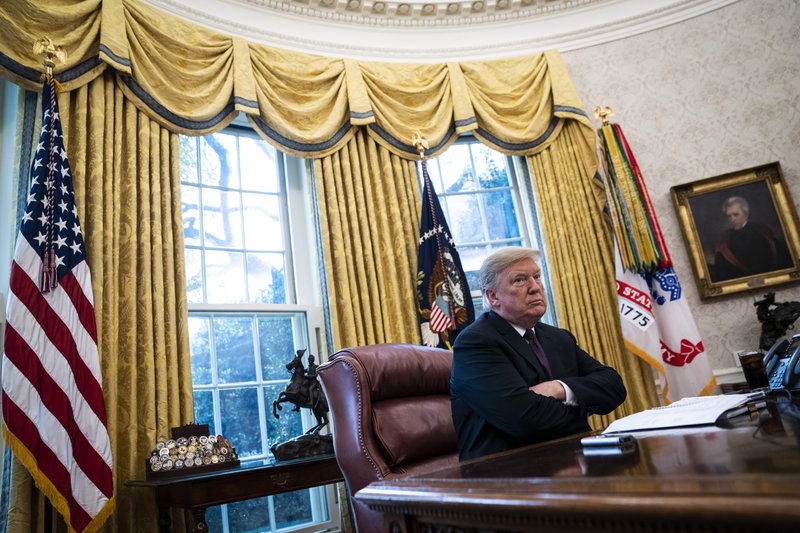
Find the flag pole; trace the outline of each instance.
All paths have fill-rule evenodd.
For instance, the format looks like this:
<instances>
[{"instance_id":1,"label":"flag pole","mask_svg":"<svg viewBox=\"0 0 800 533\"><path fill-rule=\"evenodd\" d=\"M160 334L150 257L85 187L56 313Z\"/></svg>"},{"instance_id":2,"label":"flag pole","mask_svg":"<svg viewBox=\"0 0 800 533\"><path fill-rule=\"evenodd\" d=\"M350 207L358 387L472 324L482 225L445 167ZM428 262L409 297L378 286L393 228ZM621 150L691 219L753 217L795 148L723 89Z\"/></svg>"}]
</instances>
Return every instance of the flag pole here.
<instances>
[{"instance_id":1,"label":"flag pole","mask_svg":"<svg viewBox=\"0 0 800 533\"><path fill-rule=\"evenodd\" d=\"M66 53L61 46L56 46L50 37L45 36L34 42L32 51L35 56L43 56L42 66L44 67L44 81L49 82L53 77L53 69L58 65L65 63L66 59ZM44 530L53 533L53 505L49 498L45 494L44 520ZM48 105L44 101L42 105ZM50 254L46 254L46 258L50 256ZM59 87L57 83L55 87Z\"/></svg>"}]
</instances>

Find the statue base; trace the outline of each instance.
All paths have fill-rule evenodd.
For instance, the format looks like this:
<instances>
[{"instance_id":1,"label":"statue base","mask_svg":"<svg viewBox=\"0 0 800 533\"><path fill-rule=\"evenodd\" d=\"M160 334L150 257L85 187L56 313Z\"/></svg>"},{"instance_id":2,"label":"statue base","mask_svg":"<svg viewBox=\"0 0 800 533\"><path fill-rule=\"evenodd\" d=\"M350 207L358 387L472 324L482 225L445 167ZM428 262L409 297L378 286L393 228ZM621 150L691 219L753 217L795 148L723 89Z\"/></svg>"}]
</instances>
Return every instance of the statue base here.
<instances>
[{"instance_id":1,"label":"statue base","mask_svg":"<svg viewBox=\"0 0 800 533\"><path fill-rule=\"evenodd\" d=\"M332 435L305 434L281 443L276 443L269 448L277 460L286 460L317 456L320 455L329 455L334 453Z\"/></svg>"}]
</instances>

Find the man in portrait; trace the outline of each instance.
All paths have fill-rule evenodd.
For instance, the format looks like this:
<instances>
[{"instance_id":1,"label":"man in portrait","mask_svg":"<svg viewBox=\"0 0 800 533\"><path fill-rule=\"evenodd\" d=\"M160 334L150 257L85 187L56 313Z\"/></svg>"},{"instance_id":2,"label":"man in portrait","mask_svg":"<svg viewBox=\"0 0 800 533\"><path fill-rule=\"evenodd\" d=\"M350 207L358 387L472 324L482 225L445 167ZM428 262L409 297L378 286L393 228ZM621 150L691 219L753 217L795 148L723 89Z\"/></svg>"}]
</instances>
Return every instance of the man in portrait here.
<instances>
[{"instance_id":1,"label":"man in portrait","mask_svg":"<svg viewBox=\"0 0 800 533\"><path fill-rule=\"evenodd\" d=\"M766 273L792 266L792 261L786 243L769 226L750 219L750 204L743 196L731 196L723 202L722 211L727 220L727 227L720 233L714 247L714 263L710 265L712 281L718 282Z\"/></svg>"}]
</instances>

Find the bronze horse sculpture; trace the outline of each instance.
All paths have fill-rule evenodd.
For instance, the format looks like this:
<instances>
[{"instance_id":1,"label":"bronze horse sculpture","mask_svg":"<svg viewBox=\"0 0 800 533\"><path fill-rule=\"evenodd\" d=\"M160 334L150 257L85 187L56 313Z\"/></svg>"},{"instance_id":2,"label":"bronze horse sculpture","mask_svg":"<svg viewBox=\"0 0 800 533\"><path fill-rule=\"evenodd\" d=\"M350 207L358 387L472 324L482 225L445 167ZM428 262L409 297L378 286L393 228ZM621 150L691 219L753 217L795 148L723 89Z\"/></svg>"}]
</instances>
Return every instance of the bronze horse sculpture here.
<instances>
[{"instance_id":1,"label":"bronze horse sculpture","mask_svg":"<svg viewBox=\"0 0 800 533\"><path fill-rule=\"evenodd\" d=\"M293 373L285 390L280 392L279 396L273 403L273 413L276 418L280 418L278 411L282 409L281 403L289 402L295 405L293 411L298 411L302 408L309 408L315 417L317 424L306 432L306 434L319 434L320 430L329 423L328 414L329 410L326 397L317 378L316 370L317 366L314 362L314 356L309 354L308 373L302 362L302 357L306 350L302 349L296 351L296 356L286 365L286 369Z\"/></svg>"}]
</instances>

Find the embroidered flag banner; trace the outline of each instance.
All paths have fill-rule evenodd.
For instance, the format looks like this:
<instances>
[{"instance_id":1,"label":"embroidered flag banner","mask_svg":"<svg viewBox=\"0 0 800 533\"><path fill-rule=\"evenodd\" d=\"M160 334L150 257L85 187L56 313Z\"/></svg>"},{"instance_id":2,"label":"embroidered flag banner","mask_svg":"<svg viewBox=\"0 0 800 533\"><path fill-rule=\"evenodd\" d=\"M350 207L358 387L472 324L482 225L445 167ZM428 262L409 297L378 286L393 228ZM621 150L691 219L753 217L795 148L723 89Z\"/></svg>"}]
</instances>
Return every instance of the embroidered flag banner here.
<instances>
[{"instance_id":1,"label":"embroidered flag banner","mask_svg":"<svg viewBox=\"0 0 800 533\"><path fill-rule=\"evenodd\" d=\"M4 339L2 375L3 438L20 462L29 470L37 486L64 518L70 531L93 532L100 528L114 509L111 454L97 346L97 332L90 275L76 207L67 155L64 149L54 81L51 77L44 85L42 129L32 165L27 206L21 221L11 270Z\"/></svg>"},{"instance_id":2,"label":"embroidered flag banner","mask_svg":"<svg viewBox=\"0 0 800 533\"><path fill-rule=\"evenodd\" d=\"M423 345L452 349L452 344L459 332L474 320L474 308L459 255L428 173L426 161L422 159L423 182L422 207L418 256L417 290L418 294L418 314Z\"/></svg>"},{"instance_id":3,"label":"embroidered flag banner","mask_svg":"<svg viewBox=\"0 0 800 533\"><path fill-rule=\"evenodd\" d=\"M706 395L712 392L716 384L702 341L672 263L645 186L643 177L620 127L616 124L604 124L598 132L601 140L605 173L601 173L615 236L616 250L615 258L618 302L623 334L628 348L655 368L664 380L663 396L667 404L685 397Z\"/></svg>"}]
</instances>

